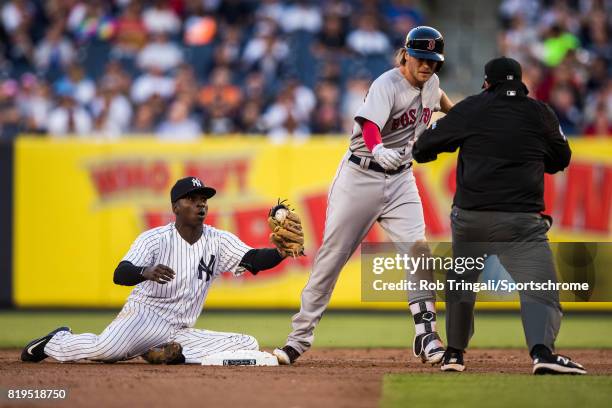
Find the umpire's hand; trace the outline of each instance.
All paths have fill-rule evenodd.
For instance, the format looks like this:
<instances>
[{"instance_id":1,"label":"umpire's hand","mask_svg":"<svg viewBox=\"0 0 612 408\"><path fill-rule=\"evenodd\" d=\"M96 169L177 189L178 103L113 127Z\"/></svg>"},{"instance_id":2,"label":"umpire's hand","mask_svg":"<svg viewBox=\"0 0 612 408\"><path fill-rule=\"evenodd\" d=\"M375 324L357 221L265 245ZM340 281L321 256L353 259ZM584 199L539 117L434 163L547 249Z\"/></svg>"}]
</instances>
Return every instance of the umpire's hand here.
<instances>
[{"instance_id":1,"label":"umpire's hand","mask_svg":"<svg viewBox=\"0 0 612 408\"><path fill-rule=\"evenodd\" d=\"M160 284L165 284L173 279L174 279L175 273L172 269L164 265L159 264L152 267L148 267L142 272L142 276L146 279L156 282Z\"/></svg>"}]
</instances>

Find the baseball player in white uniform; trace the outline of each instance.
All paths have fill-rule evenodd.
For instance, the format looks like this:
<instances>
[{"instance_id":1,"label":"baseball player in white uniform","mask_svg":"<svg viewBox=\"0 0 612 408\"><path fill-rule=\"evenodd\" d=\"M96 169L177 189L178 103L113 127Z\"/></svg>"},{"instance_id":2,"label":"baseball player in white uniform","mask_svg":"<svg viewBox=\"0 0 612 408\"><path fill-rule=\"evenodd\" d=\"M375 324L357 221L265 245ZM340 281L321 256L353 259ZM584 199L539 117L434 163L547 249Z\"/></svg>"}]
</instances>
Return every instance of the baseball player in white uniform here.
<instances>
[{"instance_id":1,"label":"baseball player in white uniform","mask_svg":"<svg viewBox=\"0 0 612 408\"><path fill-rule=\"evenodd\" d=\"M114 283L135 286L122 310L113 322L99 335L88 333L74 335L68 327L62 327L28 344L20 356L23 361L38 362L49 356L61 362L74 361L83 359L107 362L126 360L142 355L148 361L154 363L200 363L203 357L226 351L258 350L258 342L254 337L242 334L217 332L192 328L200 314L211 284L223 271L239 275L246 270L255 273L276 266L285 257L275 248L252 249L231 233L203 224L208 211L207 200L217 192L195 177L187 177L177 181L171 192L172 209L176 217L175 222L141 233L114 272Z\"/></svg>"},{"instance_id":2,"label":"baseball player in white uniform","mask_svg":"<svg viewBox=\"0 0 612 408\"><path fill-rule=\"evenodd\" d=\"M411 167L411 149L417 138L426 128L434 111L441 110L446 113L453 105L441 88L436 73L443 63L443 36L432 27L420 26L408 32L405 45L397 54L397 67L385 72L373 82L363 104L356 114L349 150L342 159L329 192L327 212L323 243L316 257L309 280L301 295L301 309L292 319L293 331L289 334L285 347L273 351L281 364L291 364L313 344L315 328L327 307L340 272L375 222L379 223L394 243L416 243L403 251L421 251L425 249L425 225L421 202ZM436 330L435 295L433 291L416 290L408 293L409 305L415 323L414 354L424 362L437 363L443 358L444 349ZM412 279L432 278L426 271L419 271Z\"/></svg>"}]
</instances>

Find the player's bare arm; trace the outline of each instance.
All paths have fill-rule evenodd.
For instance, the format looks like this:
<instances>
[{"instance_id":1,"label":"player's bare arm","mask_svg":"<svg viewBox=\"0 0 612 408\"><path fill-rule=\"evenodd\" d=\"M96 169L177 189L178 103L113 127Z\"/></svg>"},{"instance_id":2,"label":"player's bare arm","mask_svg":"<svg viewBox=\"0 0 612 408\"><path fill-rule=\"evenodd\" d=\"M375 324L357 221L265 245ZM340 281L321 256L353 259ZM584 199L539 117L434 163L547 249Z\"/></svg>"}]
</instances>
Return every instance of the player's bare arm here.
<instances>
[{"instance_id":1,"label":"player's bare arm","mask_svg":"<svg viewBox=\"0 0 612 408\"><path fill-rule=\"evenodd\" d=\"M454 104L443 90L441 90L440 106L443 113L447 114L454 105Z\"/></svg>"}]
</instances>

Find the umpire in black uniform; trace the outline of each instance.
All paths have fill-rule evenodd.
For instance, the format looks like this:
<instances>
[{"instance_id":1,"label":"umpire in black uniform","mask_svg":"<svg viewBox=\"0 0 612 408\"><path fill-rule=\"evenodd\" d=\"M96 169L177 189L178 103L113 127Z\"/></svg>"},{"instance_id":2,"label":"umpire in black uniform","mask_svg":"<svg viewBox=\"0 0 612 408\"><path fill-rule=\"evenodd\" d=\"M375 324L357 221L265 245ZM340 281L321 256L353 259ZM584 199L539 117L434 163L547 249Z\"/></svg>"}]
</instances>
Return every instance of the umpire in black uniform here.
<instances>
[{"instance_id":1,"label":"umpire in black uniform","mask_svg":"<svg viewBox=\"0 0 612 408\"><path fill-rule=\"evenodd\" d=\"M486 253L496 255L515 282L557 282L553 260L546 234L553 220L540 214L544 209L544 173L557 173L569 165L571 153L568 143L551 108L546 104L528 97L528 90L522 82L521 64L511 58L501 57L489 61L485 67L484 91L458 102L445 117L432 124L419 138L413 149L413 157L420 163L436 160L438 153L459 150L457 169L457 187L451 213L453 256L482 256ZM559 330L562 314L557 291L520 291L521 315L527 343L534 364L533 374L553 373L586 374L582 366L568 358L554 354L554 343ZM447 273L446 321L448 346L441 369L445 371L461 371L465 369L463 354L474 331L473 312L476 294L469 290L463 292L449 291L449 280L476 282L481 271L460 273L451 272Z\"/></svg>"}]
</instances>

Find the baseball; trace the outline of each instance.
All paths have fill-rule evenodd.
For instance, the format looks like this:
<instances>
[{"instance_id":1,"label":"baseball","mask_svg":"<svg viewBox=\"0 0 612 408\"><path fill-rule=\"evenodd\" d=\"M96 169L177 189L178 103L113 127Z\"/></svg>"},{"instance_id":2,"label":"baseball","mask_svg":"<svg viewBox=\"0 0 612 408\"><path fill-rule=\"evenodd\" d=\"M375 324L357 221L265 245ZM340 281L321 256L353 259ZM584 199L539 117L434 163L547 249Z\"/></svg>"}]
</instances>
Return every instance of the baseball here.
<instances>
[{"instance_id":1,"label":"baseball","mask_svg":"<svg viewBox=\"0 0 612 408\"><path fill-rule=\"evenodd\" d=\"M282 223L284 221L288 214L288 210L284 208L280 208L275 212L274 217L279 223Z\"/></svg>"}]
</instances>

